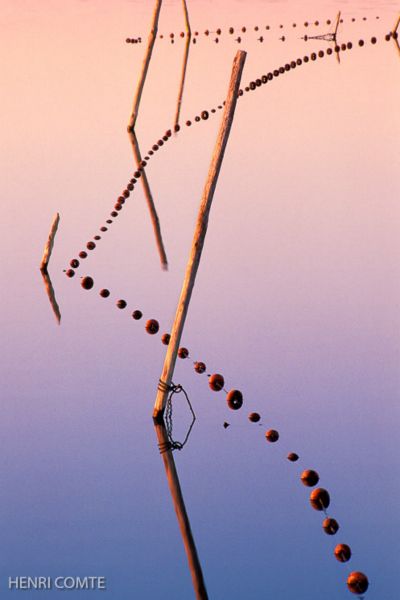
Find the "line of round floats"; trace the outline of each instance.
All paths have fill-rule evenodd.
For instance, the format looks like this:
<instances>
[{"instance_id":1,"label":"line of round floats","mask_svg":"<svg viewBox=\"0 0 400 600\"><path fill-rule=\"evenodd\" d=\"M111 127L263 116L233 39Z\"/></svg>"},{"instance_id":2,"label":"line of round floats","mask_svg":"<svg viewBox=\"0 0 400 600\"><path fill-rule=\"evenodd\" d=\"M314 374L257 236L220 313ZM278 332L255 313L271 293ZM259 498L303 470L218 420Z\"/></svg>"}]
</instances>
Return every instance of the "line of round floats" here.
<instances>
[{"instance_id":1,"label":"line of round floats","mask_svg":"<svg viewBox=\"0 0 400 600\"><path fill-rule=\"evenodd\" d=\"M93 236L93 239L88 241L86 245L86 249L80 251L78 255L80 259L85 260L88 256L88 251L92 252L97 247L97 243L102 239L102 234L106 233L119 215L120 211L124 208L126 202L134 191L135 186L145 170L148 163L155 154L171 139L173 130L176 135L181 131L181 127L178 123L173 129L168 129L152 146L145 155L143 159L139 164L136 170L124 189L118 197L112 211L106 221L99 229L99 233ZM305 64L311 63L326 56L331 56L334 52L337 54L353 49L353 43L350 41L340 45L336 45L334 49L330 48L312 53L287 63L255 80L250 82L244 89L239 89L238 96L241 97L245 93L256 90L266 84L276 79L280 76ZM222 109L225 102L223 102L215 108L201 111L200 115L196 115L193 119L189 119L185 121L185 126L189 128L194 124L207 120L218 111ZM76 269L80 267L80 262L76 257L70 261L69 268L66 269L66 275L71 278L74 277ZM391 32L385 35L385 40L389 42L392 38L397 39L399 34ZM370 38L371 45L377 45L378 39L374 36ZM363 47L367 44L362 38L358 42L358 47Z\"/></svg>"},{"instance_id":2,"label":"line of round floats","mask_svg":"<svg viewBox=\"0 0 400 600\"><path fill-rule=\"evenodd\" d=\"M168 130L149 151L117 201L111 214L113 218L117 217L150 159L158 149L172 137L172 130ZM330 503L330 497L328 491L323 488L315 488L310 495L311 506L316 510L324 512L326 517L322 525L326 534L335 535L339 528L337 521L328 515L326 511ZM243 91L247 92L256 89L282 74L303 64L321 58L325 55L324 51L320 51L287 64L250 83ZM225 382L223 376L218 373L211 374L207 373L209 388L215 392L226 391L226 400L229 408L236 411L243 406L243 396L241 391L237 389L225 390ZM369 584L367 576L361 572L354 571L349 574L347 581L348 588L353 594L362 595L367 591ZM334 554L338 561L344 563L348 562L351 557L351 549L347 544L341 543L335 547ZM308 487L315 487L319 481L319 476L316 471L309 469L302 472L301 481ZM145 329L149 335L156 335L159 331L159 323L155 318L146 320ZM273 444L279 440L279 432L274 429L268 429L265 434L266 441ZM66 275L71 278L80 265L80 261L76 257L70 260L70 268L66 271ZM81 285L84 290L91 290L94 286L94 281L89 275L81 278ZM194 370L200 374L206 373L206 364L201 361L194 361ZM96 241L101 239L101 235L97 235L85 245L90 252L96 248ZM189 350L182 346L178 351L178 358L183 359L189 358ZM117 299L116 306L123 311L129 305L125 299ZM351 41L335 48L335 52L344 51L353 47ZM257 423L262 419L258 413L252 412L248 417L250 422ZM209 111L203 110L200 116L195 117L194 122L209 119ZM132 318L137 321L142 319L143 315L142 310L136 309L132 312ZM111 295L109 289L101 288L98 294L103 298L107 298ZM296 453L290 452L287 457L288 461L295 462L300 459ZM170 338L170 333L164 333L161 337L162 344L168 345ZM88 255L85 249L78 253L81 259L85 259ZM397 34L390 33L384 37L388 41L393 37L397 38ZM105 225L100 228L100 232L106 232L109 228ZM377 44L377 37L371 37L371 44ZM364 40L359 40L358 44L361 48L365 44ZM107 225L113 224L113 219L107 219ZM181 126L177 125L174 131L179 132ZM192 122L186 120L186 126L191 126ZM332 49L327 49L326 54L332 54ZM245 93L240 89L239 96ZM216 109L212 109L210 113L215 113ZM224 427L228 427L229 423L224 423ZM223 105L219 105L218 109L222 109Z\"/></svg>"},{"instance_id":3,"label":"line of round floats","mask_svg":"<svg viewBox=\"0 0 400 600\"><path fill-rule=\"evenodd\" d=\"M325 488L317 487L320 478L318 473L312 469L307 469L302 472L300 479L305 486L313 489L310 494L309 500L312 508L325 514L325 518L322 523L322 527L325 533L330 536L336 535L339 529L339 525L336 519L328 515L327 510L330 504L330 494ZM207 375L209 388L214 392L225 391L227 405L232 410L240 410L243 405L243 393L238 389L225 390L225 377L219 373L207 373L207 368L205 362L196 360L193 364L196 373ZM361 595L367 591L369 584L367 576L363 573L358 571L352 571L347 578L348 589L354 594ZM352 553L350 546L344 543L338 543L334 549L334 555L339 562L346 563L350 560ZM160 325L158 319L150 318L145 323L145 329L148 334L153 336L159 333ZM264 433L267 443L276 443L279 439L279 432L275 429L269 429ZM94 287L94 279L90 276L86 276L81 279L81 285L83 289L91 291ZM190 355L188 348L183 346L178 349L178 357L183 360L189 359ZM257 412L250 412L247 419L252 423L260 423L261 415ZM133 320L138 321L143 318L143 311L136 308L132 313ZM129 303L124 299L118 299L115 306L121 310L126 309ZM296 452L290 452L286 459L293 463L297 462L300 457ZM100 288L99 295L103 298L110 298L110 289ZM163 333L160 340L164 345L168 345L170 341L170 333ZM223 424L224 428L230 427L226 420Z\"/></svg>"},{"instance_id":4,"label":"line of round floats","mask_svg":"<svg viewBox=\"0 0 400 600\"><path fill-rule=\"evenodd\" d=\"M321 25L325 25L329 26L335 23L335 20L328 19L320 21L319 19L312 21L305 21L302 25L294 22L290 25L280 24L276 26L267 25L263 26L256 25L252 26L230 27L225 30L221 28L211 29L207 29L202 32L197 31L191 32L192 43L196 44L198 39L203 36L210 40L214 34L216 37L212 39L215 43L219 43L223 34L238 35L235 39L239 44L242 40L242 35L255 32L254 33L258 35L265 31L269 32L276 29L281 30L290 28L295 29L298 27L318 27ZM165 39L169 40L171 44L174 44L176 39L188 37L188 32L182 31L180 33L172 32L168 34L160 33L157 37L160 39ZM125 42L135 44L143 42L140 36L135 38L126 38ZM358 22L356 17L346 19L340 18L339 22L342 24L347 21L354 23ZM364 22L369 19L364 16L364 17L357 19ZM261 34L257 41L263 42L264 38ZM285 41L285 37L280 37L281 41ZM378 20L380 16L374 17Z\"/></svg>"}]
</instances>

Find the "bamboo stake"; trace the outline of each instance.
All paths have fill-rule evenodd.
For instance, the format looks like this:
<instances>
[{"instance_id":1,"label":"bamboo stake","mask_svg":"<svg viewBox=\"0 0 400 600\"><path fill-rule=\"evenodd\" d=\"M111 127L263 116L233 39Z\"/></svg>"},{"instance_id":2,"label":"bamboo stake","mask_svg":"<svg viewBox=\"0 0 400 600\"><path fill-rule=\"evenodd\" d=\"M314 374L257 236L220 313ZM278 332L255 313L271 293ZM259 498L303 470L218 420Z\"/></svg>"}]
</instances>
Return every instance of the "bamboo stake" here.
<instances>
[{"instance_id":1,"label":"bamboo stake","mask_svg":"<svg viewBox=\"0 0 400 600\"><path fill-rule=\"evenodd\" d=\"M396 46L399 53L400 55L400 46L398 41L395 37L394 40Z\"/></svg>"},{"instance_id":2,"label":"bamboo stake","mask_svg":"<svg viewBox=\"0 0 400 600\"><path fill-rule=\"evenodd\" d=\"M334 35L334 41L335 47L337 44L337 34L340 23L341 11L339 11L337 17L336 25ZM339 65L341 61L340 56L340 52L335 52L337 62L338 62Z\"/></svg>"},{"instance_id":3,"label":"bamboo stake","mask_svg":"<svg viewBox=\"0 0 400 600\"><path fill-rule=\"evenodd\" d=\"M214 194L233 120L236 106L241 76L247 53L239 50L235 57L223 116L209 170L208 176L203 193L193 240L182 289L172 329L170 342L168 346L161 377L166 386L159 386L154 407L153 418L161 419L164 411L168 393L168 387L171 383L179 345L200 261L208 224L209 215Z\"/></svg>"},{"instance_id":4,"label":"bamboo stake","mask_svg":"<svg viewBox=\"0 0 400 600\"><path fill-rule=\"evenodd\" d=\"M52 308L58 324L60 324L61 319L61 315L60 310L58 304L56 300L54 289L49 275L46 268L45 270L41 269L41 271L46 291Z\"/></svg>"},{"instance_id":5,"label":"bamboo stake","mask_svg":"<svg viewBox=\"0 0 400 600\"><path fill-rule=\"evenodd\" d=\"M141 176L141 180L145 196L149 210L152 222L158 250L162 267L164 270L168 270L168 262L162 238L160 223L147 177L145 170L143 170ZM134 129L128 132L136 162L138 166L142 159L138 142Z\"/></svg>"},{"instance_id":6,"label":"bamboo stake","mask_svg":"<svg viewBox=\"0 0 400 600\"><path fill-rule=\"evenodd\" d=\"M395 34L396 34L400 24L400 16L399 16L391 33L392 33L393 39L399 53L400 55L400 47L399 42Z\"/></svg>"},{"instance_id":7,"label":"bamboo stake","mask_svg":"<svg viewBox=\"0 0 400 600\"><path fill-rule=\"evenodd\" d=\"M53 221L47 241L45 246L44 251L41 262L40 269L43 272L47 272L47 270L51 255L54 243L54 240L57 230L60 219L59 212L54 217Z\"/></svg>"},{"instance_id":8,"label":"bamboo stake","mask_svg":"<svg viewBox=\"0 0 400 600\"><path fill-rule=\"evenodd\" d=\"M127 129L128 129L128 133L134 129L138 113L141 98L153 49L157 36L159 15L161 10L162 0L156 0L153 14L151 30L149 36L147 50L143 62L141 74L139 79L133 104L132 113L130 117Z\"/></svg>"},{"instance_id":9,"label":"bamboo stake","mask_svg":"<svg viewBox=\"0 0 400 600\"><path fill-rule=\"evenodd\" d=\"M180 87L179 93L178 95L177 106L174 125L178 125L179 123L180 112L181 108L184 89L189 54L191 38L191 31L188 11L187 7L186 0L183 0L183 8L185 17L186 33L186 42L184 54Z\"/></svg>"},{"instance_id":10,"label":"bamboo stake","mask_svg":"<svg viewBox=\"0 0 400 600\"><path fill-rule=\"evenodd\" d=\"M395 34L397 31L399 27L400 23L400 16L399 16L394 27L392 31L392 34Z\"/></svg>"},{"instance_id":11,"label":"bamboo stake","mask_svg":"<svg viewBox=\"0 0 400 600\"><path fill-rule=\"evenodd\" d=\"M172 450L169 449L161 453L166 473L169 487L183 541L191 575L196 598L199 600L208 600L208 597L202 571L195 544L180 485ZM155 422L154 423L160 449L167 447L168 439L164 423Z\"/></svg>"},{"instance_id":12,"label":"bamboo stake","mask_svg":"<svg viewBox=\"0 0 400 600\"><path fill-rule=\"evenodd\" d=\"M157 35L159 15L161 10L162 0L156 0L153 15L151 29L148 40L148 45L138 82L131 116L127 128L136 162L138 167L142 159L136 135L134 130L138 115L141 98L153 50ZM168 262L162 238L160 224L155 205L148 181L147 174L143 170L141 180L144 193L146 199L150 214L156 239L156 242L160 257L161 265L165 271L168 267Z\"/></svg>"},{"instance_id":13,"label":"bamboo stake","mask_svg":"<svg viewBox=\"0 0 400 600\"><path fill-rule=\"evenodd\" d=\"M335 29L334 34L335 42L336 40L337 32L339 27L341 14L341 11L339 11L337 17Z\"/></svg>"}]
</instances>

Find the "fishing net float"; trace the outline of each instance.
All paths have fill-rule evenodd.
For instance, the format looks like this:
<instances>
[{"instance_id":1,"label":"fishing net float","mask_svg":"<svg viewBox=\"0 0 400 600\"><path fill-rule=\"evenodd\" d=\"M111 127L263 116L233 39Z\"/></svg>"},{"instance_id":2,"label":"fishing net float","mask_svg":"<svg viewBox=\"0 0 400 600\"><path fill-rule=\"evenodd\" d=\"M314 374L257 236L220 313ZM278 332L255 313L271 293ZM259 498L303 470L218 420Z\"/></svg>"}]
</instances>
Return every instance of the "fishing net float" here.
<instances>
[{"instance_id":1,"label":"fishing net float","mask_svg":"<svg viewBox=\"0 0 400 600\"><path fill-rule=\"evenodd\" d=\"M192 37L192 43L196 43L198 39L202 37L210 39L212 35L218 36L213 41L218 43L224 35L230 36L239 34L241 36L252 33L259 34L264 31L271 31L301 27L307 28L312 27L318 27L324 25L331 26L336 21L331 19L321 20L316 19L300 23L294 22L290 24L268 25L243 26L235 27L230 27L225 29L219 28L214 29L210 28L203 31L185 32L186 31L176 32L171 32L167 34L163 33L158 34L157 38L161 40L169 40L173 45L176 40L183 39L188 37ZM366 22L369 18L365 16L361 18L352 17L337 19L340 24L348 22L354 23L359 22ZM126 43L141 43L142 37L128 38L124 39ZM379 20L381 16L377 15L374 19ZM264 39L257 38L260 41L264 41Z\"/></svg>"},{"instance_id":2,"label":"fishing net float","mask_svg":"<svg viewBox=\"0 0 400 600\"><path fill-rule=\"evenodd\" d=\"M320 50L287 63L250 82L244 89L240 89L238 93L240 97L269 83L280 76L301 66L333 54L338 55L343 52L354 48L354 43L350 41L325 50ZM114 205L109 218L105 222L98 230L102 233L106 233L126 204L143 172L152 158L172 137L172 129L168 129L149 149L141 162ZM192 119L187 119L184 126L189 128L194 124L207 120L219 110L223 109L223 103L212 109L202 111ZM77 254L82 261L88 257L87 249L91 252L97 247L96 243L103 238L98 234L86 243L86 250L82 250ZM65 270L66 275L71 278L75 275L75 270L79 268L80 262L76 257L70 260L70 267ZM392 39L397 41L398 37L397 29L385 35L383 40L388 41ZM375 46L379 40L375 35L369 39L371 45ZM178 134L183 128L177 124L173 129L174 133ZM365 47L366 41L359 39L357 43L358 47Z\"/></svg>"},{"instance_id":3,"label":"fishing net float","mask_svg":"<svg viewBox=\"0 0 400 600\"><path fill-rule=\"evenodd\" d=\"M326 517L322 523L322 527L326 534L330 536L336 535L339 529L338 521L327 514L327 510L330 505L330 493L324 488L319 487L311 491L309 499L311 507L318 512L324 512ZM352 593L359 595L365 593L369 585L367 576L357 571L350 574L346 584ZM232 410L239 410L243 404L243 393L239 390L233 389L226 393L227 406ZM300 479L305 487L314 487L319 483L320 475L313 469L306 469L300 474ZM211 391L218 392L225 389L225 379L219 372L208 376L208 383ZM334 555L339 562L345 563L350 560L352 553L350 547L342 543L335 546ZM146 320L145 329L149 335L156 335L160 329L159 323L155 318ZM270 429L265 432L266 441L272 444L278 442L280 436L276 429ZM86 290L92 290L94 286L94 279L88 275L81 279L81 287ZM205 363L196 360L194 364L194 370L201 375L207 371ZM253 423L259 423L261 419L260 413L252 412L248 416L248 420ZM189 355L189 350L182 346L177 353L180 359L185 360ZM115 305L120 309L124 309L128 306L126 300L118 299ZM286 458L291 462L297 462L299 458L298 454L291 452ZM110 291L103 287L98 294L105 299L110 296ZM135 320L139 320L143 317L143 313L137 309L131 314ZM169 333L164 333L161 339L163 344L169 343ZM178 444L171 449L182 449L183 444ZM229 427L229 423L224 422L224 428Z\"/></svg>"},{"instance_id":4,"label":"fishing net float","mask_svg":"<svg viewBox=\"0 0 400 600\"><path fill-rule=\"evenodd\" d=\"M327 514L327 510L330 505L330 494L325 488L315 487L321 481L318 472L313 469L305 469L300 476L300 480L305 487L314 488L310 493L309 500L311 507L318 512L323 512L326 516L322 523L322 529L329 536L335 536L339 530L338 521ZM225 380L223 375L219 373L207 374L209 388L214 392L225 391L227 406L232 410L242 409L243 401L243 393L237 389L233 389L227 392L225 388ZM351 572L347 580L348 589L353 593L360 596L367 591L369 584L367 576L360 572ZM338 562L347 563L352 555L351 548L346 544L340 543L335 546L334 555ZM154 336L160 331L160 325L157 319L151 318L146 321L144 329L148 334ZM268 443L274 444L280 440L280 433L275 429L270 429L265 432L265 438ZM91 276L86 276L81 279L81 287L86 290L92 290L95 282ZM202 374L207 372L206 364L201 361L193 361L195 372ZM261 415L257 412L250 412L247 419L252 423L260 423ZM182 346L178 352L178 357L185 361L189 356L189 350ZM118 299L115 304L121 311L129 305L125 299ZM293 463L299 461L299 455L291 451L287 456L287 460ZM144 317L141 310L135 309L132 314L133 320L140 320ZM110 292L106 287L99 290L100 297L106 298L110 297ZM161 337L162 344L169 345L170 333L165 333ZM182 449L184 444L177 443L169 449ZM182 386L172 386L173 393ZM224 421L223 428L227 428L231 425Z\"/></svg>"},{"instance_id":5,"label":"fishing net float","mask_svg":"<svg viewBox=\"0 0 400 600\"><path fill-rule=\"evenodd\" d=\"M328 491L323 488L317 488L310 493L310 505L316 510L325 512L330 504L330 497ZM350 591L359 595L365 592L368 587L368 579L362 572L353 572L348 577L347 584ZM285 67L280 67L277 73L273 72L271 79L266 76L249 84L245 91L254 90L275 77L288 71L302 63L298 59L293 63L286 63ZM139 170L134 175L135 181L131 180L126 189L118 199L111 216L116 217L134 188L134 184L141 175ZM239 410L243 404L243 394L238 390L231 390L227 394L227 405L233 410ZM319 483L319 475L312 469L303 472L301 479L304 485L311 487ZM224 389L224 377L217 373L209 376L209 385L212 390L217 392ZM327 516L323 524L324 531L330 535L334 535L339 529L337 521ZM151 319L146 322L145 328L148 334L155 335L159 330L159 323L155 319ZM270 428L265 434L266 440L271 443L279 441L279 431ZM95 281L89 276L82 278L81 285L86 290L92 290ZM313 61L326 55L322 50L317 53L311 53L310 57L304 57L304 62ZM342 549L334 552L339 562L345 562L346 556L350 553ZM169 139L173 133L170 131L170 135L165 135L166 140L160 139L152 148L153 153ZM178 352L179 358L184 359L188 358L189 352L187 348L181 347ZM122 310L128 306L125 299L117 299L116 306ZM260 420L260 415L256 413L250 413L248 421L256 423ZM194 122L208 119L209 111L202 111L201 116L196 116ZM336 52L353 48L351 43L335 47ZM79 266L78 259L71 259L69 273ZM144 169L151 155L150 151L140 165L140 169ZM92 240L87 243L87 250L95 250L96 244ZM101 297L109 297L109 291L104 288L100 292ZM169 343L168 334L163 334L162 343ZM292 462L296 462L294 452L287 456ZM378 38L373 37L370 44L376 44ZM102 237L97 235L93 239L98 242ZM107 227L103 226L100 231L108 231ZM87 255L86 251L81 251L80 256ZM360 40L359 46L364 45L364 41ZM187 121L187 126L191 126L191 121ZM243 94L243 90L240 90L239 96ZM391 39L387 35L386 40Z\"/></svg>"}]
</instances>

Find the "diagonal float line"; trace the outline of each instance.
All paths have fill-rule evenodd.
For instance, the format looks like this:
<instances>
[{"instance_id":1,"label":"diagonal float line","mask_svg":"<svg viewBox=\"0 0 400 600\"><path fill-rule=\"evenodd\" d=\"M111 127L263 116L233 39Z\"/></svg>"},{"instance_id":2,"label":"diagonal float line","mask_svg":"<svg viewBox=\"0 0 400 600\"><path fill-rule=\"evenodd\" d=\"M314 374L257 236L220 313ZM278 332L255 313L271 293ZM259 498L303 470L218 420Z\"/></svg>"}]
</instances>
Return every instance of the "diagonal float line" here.
<instances>
[{"instance_id":1,"label":"diagonal float line","mask_svg":"<svg viewBox=\"0 0 400 600\"><path fill-rule=\"evenodd\" d=\"M343 51L352 49L355 46L350 42L337 46L333 51L330 47L326 51L312 52L310 54L279 67L258 79L250 82L248 86L238 91L238 96L243 96L245 92L255 90L263 85L273 81L281 75L302 65L309 64L325 56L330 56L335 52L337 55ZM134 178L129 181L128 188L123 193L126 198L122 198L122 202L125 203L125 199L131 195L129 190L133 190L138 179L143 175L148 160L171 138L172 134L171 130L168 130L165 135L154 144L148 152L137 171ZM208 119L210 115L208 111L202 111L201 116L196 116L194 121L197 122ZM383 38L388 42L391 37L395 37L399 34L388 34ZM358 42L359 47L365 47L366 42L361 38ZM88 242L87 246L91 250L95 248L94 242ZM374 46L377 42L377 37L372 37L370 41ZM82 259L87 257L87 252L85 251L79 253ZM118 213L114 210L111 214L112 217L117 217ZM213 107L210 111L211 115L218 111ZM192 126L192 121L186 121L187 126ZM117 210L121 210L124 205L120 203ZM105 231L109 228L103 226L100 231ZM66 274L72 278L75 272L69 273ZM114 222L109 218L106 222L110 224ZM221 110L224 104L220 104L217 108ZM182 127L179 126L175 131L180 131ZM93 239L100 239L99 235Z\"/></svg>"}]
</instances>

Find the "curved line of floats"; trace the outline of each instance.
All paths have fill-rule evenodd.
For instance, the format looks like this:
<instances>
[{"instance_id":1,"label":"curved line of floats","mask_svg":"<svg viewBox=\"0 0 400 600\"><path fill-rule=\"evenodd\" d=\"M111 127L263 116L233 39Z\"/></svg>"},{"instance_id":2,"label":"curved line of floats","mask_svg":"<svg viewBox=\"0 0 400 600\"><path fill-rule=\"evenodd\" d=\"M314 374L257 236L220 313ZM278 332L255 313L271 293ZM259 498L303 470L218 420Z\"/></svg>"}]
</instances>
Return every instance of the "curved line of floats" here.
<instances>
[{"instance_id":1,"label":"curved line of floats","mask_svg":"<svg viewBox=\"0 0 400 600\"><path fill-rule=\"evenodd\" d=\"M315 488L319 480L319 475L315 470L307 469L301 474L301 480L305 486L314 488L310 495L311 507L326 514L322 525L327 535L335 535L339 528L337 521L328 515L326 511L330 503L330 497L328 492L325 488ZM315 61L319 58L352 49L352 41L333 48L322 50L292 61L251 82L244 89L240 89L238 95L242 97L245 92L253 91L285 73L303 64ZM151 148L147 153L118 199L110 215L114 219L106 219L106 225L100 226L100 232L106 232L124 206L149 161L155 153L171 139L172 130L168 130ZM359 595L365 593L369 585L367 575L356 571L349 574L347 581L348 589L353 593ZM227 392L226 400L230 409L237 410L241 408L243 403L243 395L239 390L233 389ZM351 557L351 548L346 544L339 544L335 547L334 554L338 561L344 563L348 562ZM211 374L207 372L209 387L216 392L223 390L225 384L223 376L218 373ZM223 108L223 103L209 111L204 110L193 119L194 123L207 120L210 115ZM155 319L149 319L144 326L148 334L153 335L159 333L159 322ZM81 262L76 258L70 260L70 267L66 271L66 275L72 279ZM82 289L91 290L95 284L91 276L86 276L81 279ZM265 433L266 440L271 443L278 441L279 437L278 431L271 429ZM200 361L194 361L194 370L200 374L206 373L206 364ZM101 235L96 235L85 246L90 252L96 248L96 242L101 239ZM179 358L184 359L189 358L189 350L184 347L180 347L178 353ZM134 320L140 320L143 316L143 312L136 308L131 315ZM248 417L251 422L256 423L262 419L258 413L250 413ZM127 308L127 302L123 299L118 299L115 305L121 310ZM287 456L288 461L295 462L300 458L296 453L291 452ZM160 337L163 344L168 345L170 338L169 333L165 333ZM101 297L106 298L110 297L110 291L104 288L99 291ZM392 38L397 39L397 33L390 32L384 38L387 42ZM85 249L79 252L80 259L85 259L88 255ZM377 38L373 37L369 40L372 45L377 44ZM365 45L365 41L361 39L357 42L361 48ZM192 126L192 120L186 120L186 127ZM181 129L178 124L174 129L176 133ZM224 428L230 425L224 422Z\"/></svg>"}]
</instances>

